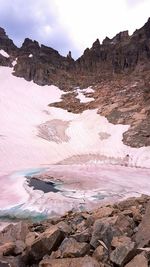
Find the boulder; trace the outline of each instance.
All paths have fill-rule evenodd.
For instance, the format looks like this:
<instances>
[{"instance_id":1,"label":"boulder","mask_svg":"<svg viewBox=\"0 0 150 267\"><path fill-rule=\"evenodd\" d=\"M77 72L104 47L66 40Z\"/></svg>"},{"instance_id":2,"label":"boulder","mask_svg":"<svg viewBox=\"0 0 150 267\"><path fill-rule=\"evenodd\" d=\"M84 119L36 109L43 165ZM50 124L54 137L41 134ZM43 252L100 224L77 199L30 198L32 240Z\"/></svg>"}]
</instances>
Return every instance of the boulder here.
<instances>
[{"instance_id":1,"label":"boulder","mask_svg":"<svg viewBox=\"0 0 150 267\"><path fill-rule=\"evenodd\" d=\"M59 247L65 236L64 232L59 229L55 226L52 226L43 233L39 235L40 236L36 238L28 249L29 253L29 257L31 261L35 262L41 260L44 255L49 254L54 250L55 250Z\"/></svg>"},{"instance_id":2,"label":"boulder","mask_svg":"<svg viewBox=\"0 0 150 267\"><path fill-rule=\"evenodd\" d=\"M0 241L3 243L13 241L20 240L25 241L26 235L29 233L28 224L23 222L20 222L16 224L11 224L4 228L0 233Z\"/></svg>"},{"instance_id":3,"label":"boulder","mask_svg":"<svg viewBox=\"0 0 150 267\"><path fill-rule=\"evenodd\" d=\"M104 217L108 217L112 215L114 211L114 208L110 207L102 207L100 208L93 213L93 216L95 220L100 219Z\"/></svg>"},{"instance_id":4,"label":"boulder","mask_svg":"<svg viewBox=\"0 0 150 267\"><path fill-rule=\"evenodd\" d=\"M131 234L132 232L132 228L134 227L134 223L132 219L133 218L131 218L128 216L126 216L120 213L120 214L117 215L117 219L115 223L115 225L122 233L126 233Z\"/></svg>"},{"instance_id":5,"label":"boulder","mask_svg":"<svg viewBox=\"0 0 150 267\"><path fill-rule=\"evenodd\" d=\"M19 257L15 257L11 256L12 257L7 257L6 259L6 257L2 259L0 259L0 267L26 267L26 266L22 261L20 255Z\"/></svg>"},{"instance_id":6,"label":"boulder","mask_svg":"<svg viewBox=\"0 0 150 267\"><path fill-rule=\"evenodd\" d=\"M142 254L140 254L136 256L126 265L124 266L126 267L148 267L148 261L146 257Z\"/></svg>"},{"instance_id":7,"label":"boulder","mask_svg":"<svg viewBox=\"0 0 150 267\"><path fill-rule=\"evenodd\" d=\"M71 225L70 225L63 221L61 221L55 226L59 227L57 228L61 230L67 235L70 234L72 232L72 228Z\"/></svg>"},{"instance_id":8,"label":"boulder","mask_svg":"<svg viewBox=\"0 0 150 267\"><path fill-rule=\"evenodd\" d=\"M91 234L89 230L91 229L87 229L83 231L78 233L78 232L73 235L70 236L76 240L76 241L81 242L90 242L91 236Z\"/></svg>"},{"instance_id":9,"label":"boulder","mask_svg":"<svg viewBox=\"0 0 150 267\"><path fill-rule=\"evenodd\" d=\"M57 259L45 259L40 262L39 267L101 267L102 265L98 263L95 259L88 256L84 256L86 257L78 258L73 258Z\"/></svg>"},{"instance_id":10,"label":"boulder","mask_svg":"<svg viewBox=\"0 0 150 267\"><path fill-rule=\"evenodd\" d=\"M103 241L108 248L110 248L113 237L119 235L120 233L117 228L113 227L111 224L104 222L100 219L98 220L96 220L93 226L92 238L91 239L90 243L92 247L97 248L99 245L99 240Z\"/></svg>"},{"instance_id":11,"label":"boulder","mask_svg":"<svg viewBox=\"0 0 150 267\"><path fill-rule=\"evenodd\" d=\"M25 243L21 240L17 240L15 243L14 255L16 255L23 254L21 253L25 250L26 246Z\"/></svg>"},{"instance_id":12,"label":"boulder","mask_svg":"<svg viewBox=\"0 0 150 267\"><path fill-rule=\"evenodd\" d=\"M108 252L104 247L100 245L100 246L97 247L93 254L93 257L99 262L107 261L108 259Z\"/></svg>"},{"instance_id":13,"label":"boulder","mask_svg":"<svg viewBox=\"0 0 150 267\"><path fill-rule=\"evenodd\" d=\"M31 246L31 245L34 241L34 240L40 235L34 232L29 232L26 237L25 240L26 247L27 246Z\"/></svg>"},{"instance_id":14,"label":"boulder","mask_svg":"<svg viewBox=\"0 0 150 267\"><path fill-rule=\"evenodd\" d=\"M138 246L139 247L143 247L149 244L150 240L150 222L149 224L150 216L150 202L148 202L145 214L143 217L138 229L138 230L135 236L135 240Z\"/></svg>"},{"instance_id":15,"label":"boulder","mask_svg":"<svg viewBox=\"0 0 150 267\"><path fill-rule=\"evenodd\" d=\"M89 253L90 249L90 245L84 242L82 243L77 242L74 238L65 238L59 248L60 254L62 258L79 257L85 256L85 255Z\"/></svg>"},{"instance_id":16,"label":"boulder","mask_svg":"<svg viewBox=\"0 0 150 267\"><path fill-rule=\"evenodd\" d=\"M6 243L0 246L0 255L8 256L14 254L15 246L14 242L8 242L10 243Z\"/></svg>"},{"instance_id":17,"label":"boulder","mask_svg":"<svg viewBox=\"0 0 150 267\"><path fill-rule=\"evenodd\" d=\"M118 266L121 266L122 267L134 257L136 252L135 247L135 243L133 242L129 242L128 244L117 247L110 255L110 258L111 262L112 262Z\"/></svg>"},{"instance_id":18,"label":"boulder","mask_svg":"<svg viewBox=\"0 0 150 267\"><path fill-rule=\"evenodd\" d=\"M111 245L112 248L116 248L120 246L128 244L131 240L129 237L125 236L115 236L117 237L113 237L111 244Z\"/></svg>"}]
</instances>

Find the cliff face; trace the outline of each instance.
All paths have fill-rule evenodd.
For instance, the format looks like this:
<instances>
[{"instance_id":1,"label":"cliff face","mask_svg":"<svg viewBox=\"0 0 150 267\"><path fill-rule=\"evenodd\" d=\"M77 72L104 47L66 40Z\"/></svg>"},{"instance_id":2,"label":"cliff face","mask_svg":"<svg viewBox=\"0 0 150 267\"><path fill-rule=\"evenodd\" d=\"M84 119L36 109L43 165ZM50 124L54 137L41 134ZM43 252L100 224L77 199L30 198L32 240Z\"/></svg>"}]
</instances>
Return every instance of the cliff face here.
<instances>
[{"instance_id":1,"label":"cliff face","mask_svg":"<svg viewBox=\"0 0 150 267\"><path fill-rule=\"evenodd\" d=\"M71 58L71 51L66 58L60 55L57 51L49 47L42 45L40 46L37 41L33 41L27 38L24 41L21 48L17 48L14 44L12 40L9 39L4 30L0 27L0 48L10 55L8 58L0 54L0 65L5 66L12 66L13 61L17 58L17 61L14 67L14 75L25 78L28 82L32 80L39 85L53 84L69 93L64 95L62 101L54 104L55 106L64 108L76 113L81 112L87 109L97 108L99 113L107 117L110 122L127 124L131 125L129 131L124 134L124 142L129 145L137 147L146 146L150 146L150 55L150 18L142 28L135 31L132 36L128 36L128 31L121 32L110 40L107 36L101 45L98 39L93 43L91 49L87 48L81 57L75 61ZM89 86L93 86L95 92L90 94L94 99L92 102L84 104L76 100L76 94L72 89L78 86L81 88L85 88Z\"/></svg>"},{"instance_id":2,"label":"cliff face","mask_svg":"<svg viewBox=\"0 0 150 267\"><path fill-rule=\"evenodd\" d=\"M147 23L140 29L135 31L132 36L128 36L128 31L122 32L116 35L114 38L110 39L106 37L101 46L98 39L96 40L91 49L86 49L83 55L76 61L77 68L79 68L84 72L86 71L93 72L97 71L99 76L103 77L104 74L109 72L110 74L117 73L127 73L133 71L141 62L148 63L150 56L150 18Z\"/></svg>"},{"instance_id":3,"label":"cliff face","mask_svg":"<svg viewBox=\"0 0 150 267\"><path fill-rule=\"evenodd\" d=\"M54 83L54 80L57 80L57 72L66 71L69 69L70 65L73 61L73 59L70 63L70 60L66 58L61 56L57 51L51 48L47 47L43 45L39 46L38 42L30 40L31 39L25 39L25 40L20 50L18 59L17 64L14 69L15 71L15 75L22 77L29 81L32 80L36 83L40 85L50 84Z\"/></svg>"}]
</instances>

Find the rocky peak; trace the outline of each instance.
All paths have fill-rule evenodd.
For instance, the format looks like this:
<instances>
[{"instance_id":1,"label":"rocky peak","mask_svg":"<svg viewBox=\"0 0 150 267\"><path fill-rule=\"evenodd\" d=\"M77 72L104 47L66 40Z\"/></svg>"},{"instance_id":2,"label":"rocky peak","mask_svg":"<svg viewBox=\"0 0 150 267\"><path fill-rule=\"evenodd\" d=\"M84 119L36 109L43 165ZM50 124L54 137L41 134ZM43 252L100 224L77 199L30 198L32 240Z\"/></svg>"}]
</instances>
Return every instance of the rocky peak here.
<instances>
[{"instance_id":1,"label":"rocky peak","mask_svg":"<svg viewBox=\"0 0 150 267\"><path fill-rule=\"evenodd\" d=\"M146 38L150 38L150 17L148 20L140 30L138 30L140 34L141 33L143 32Z\"/></svg>"},{"instance_id":2,"label":"rocky peak","mask_svg":"<svg viewBox=\"0 0 150 267\"><path fill-rule=\"evenodd\" d=\"M98 50L96 49L100 49L100 43L99 39L95 39L97 40L93 43L92 48L93 49Z\"/></svg>"},{"instance_id":3,"label":"rocky peak","mask_svg":"<svg viewBox=\"0 0 150 267\"><path fill-rule=\"evenodd\" d=\"M136 41L141 42L143 42L141 41L146 40L150 38L150 17L147 22L146 22L142 28L136 30L131 37L133 41L138 42Z\"/></svg>"},{"instance_id":4,"label":"rocky peak","mask_svg":"<svg viewBox=\"0 0 150 267\"><path fill-rule=\"evenodd\" d=\"M67 59L72 60L73 60L72 55L70 50L69 53L67 55Z\"/></svg>"},{"instance_id":5,"label":"rocky peak","mask_svg":"<svg viewBox=\"0 0 150 267\"><path fill-rule=\"evenodd\" d=\"M4 29L0 27L0 38L8 38L8 35L7 37L6 33Z\"/></svg>"},{"instance_id":6,"label":"rocky peak","mask_svg":"<svg viewBox=\"0 0 150 267\"><path fill-rule=\"evenodd\" d=\"M128 40L129 38L129 36L128 31L123 31L119 33L118 34L110 40L112 41L110 42L114 43L123 42Z\"/></svg>"},{"instance_id":7,"label":"rocky peak","mask_svg":"<svg viewBox=\"0 0 150 267\"><path fill-rule=\"evenodd\" d=\"M41 52L45 54L47 54L47 56L54 55L60 56L57 50L54 49L50 47L43 45L41 45Z\"/></svg>"},{"instance_id":8,"label":"rocky peak","mask_svg":"<svg viewBox=\"0 0 150 267\"><path fill-rule=\"evenodd\" d=\"M21 51L28 52L32 53L40 49L39 43L38 42L34 40L34 41L28 38L25 38L25 39L22 45L21 50Z\"/></svg>"},{"instance_id":9,"label":"rocky peak","mask_svg":"<svg viewBox=\"0 0 150 267\"><path fill-rule=\"evenodd\" d=\"M105 45L107 45L111 43L111 39L107 37L103 40L102 44Z\"/></svg>"},{"instance_id":10,"label":"rocky peak","mask_svg":"<svg viewBox=\"0 0 150 267\"><path fill-rule=\"evenodd\" d=\"M18 49L14 44L12 40L8 38L4 29L0 27L0 49L2 49L10 55L16 55Z\"/></svg>"}]
</instances>

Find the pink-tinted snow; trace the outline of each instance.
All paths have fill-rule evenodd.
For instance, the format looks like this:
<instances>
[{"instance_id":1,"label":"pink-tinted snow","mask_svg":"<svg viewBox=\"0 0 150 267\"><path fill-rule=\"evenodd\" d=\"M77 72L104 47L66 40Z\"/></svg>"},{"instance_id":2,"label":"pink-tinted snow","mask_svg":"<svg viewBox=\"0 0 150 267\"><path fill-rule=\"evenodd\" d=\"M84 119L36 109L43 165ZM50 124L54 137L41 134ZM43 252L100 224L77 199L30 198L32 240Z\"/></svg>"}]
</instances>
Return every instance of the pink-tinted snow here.
<instances>
[{"instance_id":1,"label":"pink-tinted snow","mask_svg":"<svg viewBox=\"0 0 150 267\"><path fill-rule=\"evenodd\" d=\"M55 86L45 86L41 87L31 82L27 82L22 78L18 78L12 75L12 68L0 67L0 78L1 82L0 95L0 184L1 191L0 198L0 212L22 204L21 210L25 210L53 213L62 213L67 210L78 207L82 204L85 208L90 208L104 201L110 201L132 195L144 193L149 194L150 190L150 147L145 147L138 149L129 147L123 144L122 139L122 135L129 127L129 125L114 125L108 122L107 118L98 115L96 110L88 110L80 114L73 114L61 109L47 107L49 103L60 101L60 97L64 93ZM47 175L53 176L60 191L59 193L50 193L44 194L42 191L34 190L28 186L25 176L35 169L48 167L47 173L43 172L42 179L48 178ZM44 132L44 140L39 134L39 127ZM117 165L129 165L127 167ZM125 156L129 154L128 160Z\"/></svg>"}]
</instances>

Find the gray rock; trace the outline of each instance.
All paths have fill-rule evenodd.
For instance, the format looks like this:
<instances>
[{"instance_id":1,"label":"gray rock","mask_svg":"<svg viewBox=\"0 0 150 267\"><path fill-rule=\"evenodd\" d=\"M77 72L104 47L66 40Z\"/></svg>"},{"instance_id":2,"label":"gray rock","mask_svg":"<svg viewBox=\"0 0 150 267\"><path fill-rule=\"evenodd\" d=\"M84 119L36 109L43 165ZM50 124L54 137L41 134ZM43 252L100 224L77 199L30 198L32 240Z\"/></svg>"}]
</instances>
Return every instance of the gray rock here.
<instances>
[{"instance_id":1,"label":"gray rock","mask_svg":"<svg viewBox=\"0 0 150 267\"><path fill-rule=\"evenodd\" d=\"M80 257L84 256L89 253L90 249L90 245L84 242L82 243L77 242L74 238L68 238L64 239L60 247L59 248L59 252L60 250L61 257L65 258L74 257Z\"/></svg>"},{"instance_id":2,"label":"gray rock","mask_svg":"<svg viewBox=\"0 0 150 267\"><path fill-rule=\"evenodd\" d=\"M136 252L135 247L135 243L133 242L129 242L128 244L121 246L118 247L111 253L110 258L111 262L112 262L118 266L121 266L122 267L134 257Z\"/></svg>"},{"instance_id":3,"label":"gray rock","mask_svg":"<svg viewBox=\"0 0 150 267\"><path fill-rule=\"evenodd\" d=\"M77 240L75 241L82 242L89 242L91 238L91 234L89 230L89 228L87 231L87 229L81 232L77 233L76 233L70 237L72 237L73 238Z\"/></svg>"},{"instance_id":4,"label":"gray rock","mask_svg":"<svg viewBox=\"0 0 150 267\"><path fill-rule=\"evenodd\" d=\"M96 220L93 226L92 238L91 239L90 244L95 248L99 246L99 240L103 241L108 248L110 248L113 237L119 235L120 233L117 228L113 227L111 224L103 222L100 218L99 220Z\"/></svg>"},{"instance_id":5,"label":"gray rock","mask_svg":"<svg viewBox=\"0 0 150 267\"><path fill-rule=\"evenodd\" d=\"M138 246L139 247L143 247L149 244L150 240L150 202L148 202L145 215L144 215L140 224L137 232L135 236L135 240Z\"/></svg>"}]
</instances>

